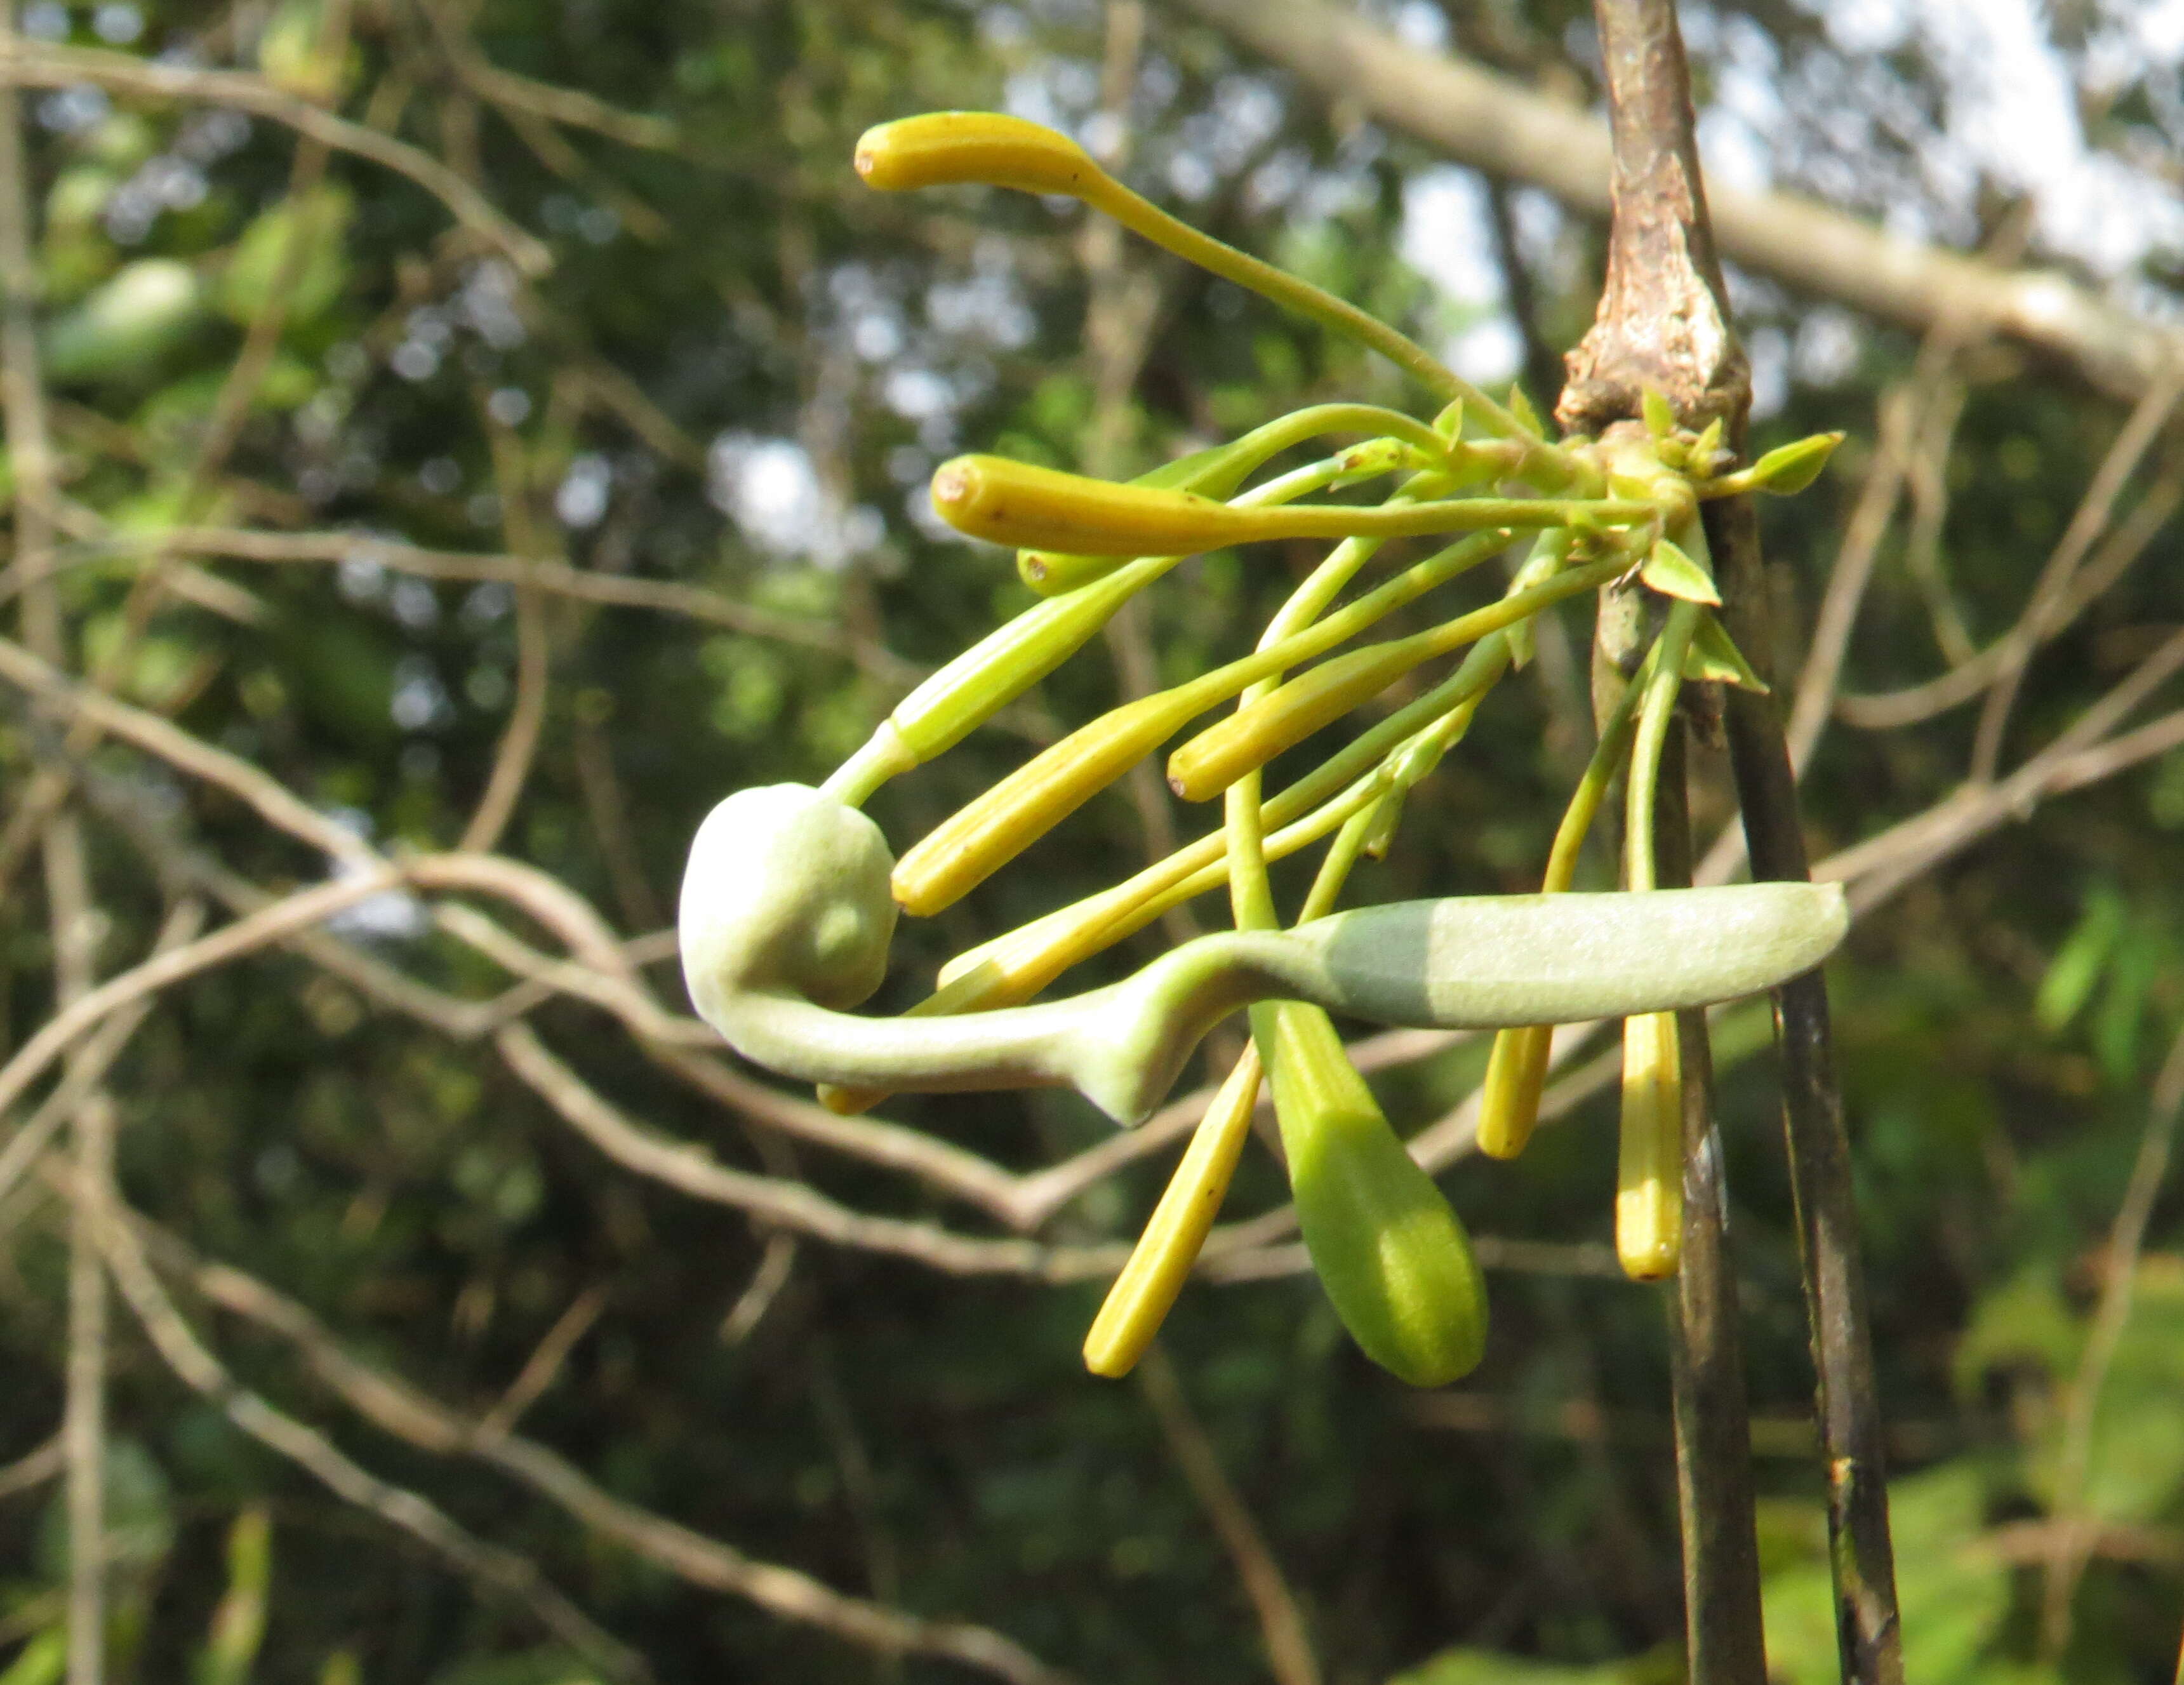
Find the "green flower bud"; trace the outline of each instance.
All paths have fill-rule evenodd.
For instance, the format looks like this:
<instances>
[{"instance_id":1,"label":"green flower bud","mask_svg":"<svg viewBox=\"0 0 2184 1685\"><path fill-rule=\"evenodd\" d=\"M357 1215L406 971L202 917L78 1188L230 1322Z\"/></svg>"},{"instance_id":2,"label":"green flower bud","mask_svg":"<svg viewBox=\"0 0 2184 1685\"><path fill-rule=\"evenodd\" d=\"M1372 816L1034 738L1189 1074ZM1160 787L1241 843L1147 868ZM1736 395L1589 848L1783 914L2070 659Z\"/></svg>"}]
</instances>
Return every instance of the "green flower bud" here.
<instances>
[{"instance_id":1,"label":"green flower bud","mask_svg":"<svg viewBox=\"0 0 2184 1685\"><path fill-rule=\"evenodd\" d=\"M1701 494L1710 499L1752 490L1763 490L1776 495L1792 495L1807 488L1823 471L1844 436L1840 431L1810 436L1767 452L1751 467L1705 483Z\"/></svg>"},{"instance_id":2,"label":"green flower bud","mask_svg":"<svg viewBox=\"0 0 2184 1685\"><path fill-rule=\"evenodd\" d=\"M1410 1157L1351 1064L1327 1015L1318 1008L1285 1001L1253 1008L1253 1035L1267 1061L1302 1236L1321 1282L1345 1325L1367 1356L1414 1386L1441 1386L1471 1370L1483 1355L1488 1317L1484 1282L1464 1230L1440 1191Z\"/></svg>"}]
</instances>

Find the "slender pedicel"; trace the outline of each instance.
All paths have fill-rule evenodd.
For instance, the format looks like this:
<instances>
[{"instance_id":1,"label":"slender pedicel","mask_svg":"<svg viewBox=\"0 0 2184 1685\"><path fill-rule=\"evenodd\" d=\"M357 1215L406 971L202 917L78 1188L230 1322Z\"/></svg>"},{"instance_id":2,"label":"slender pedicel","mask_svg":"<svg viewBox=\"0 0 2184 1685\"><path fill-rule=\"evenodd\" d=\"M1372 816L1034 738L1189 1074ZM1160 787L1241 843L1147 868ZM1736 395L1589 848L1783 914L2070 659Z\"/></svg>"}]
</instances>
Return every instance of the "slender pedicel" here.
<instances>
[{"instance_id":1,"label":"slender pedicel","mask_svg":"<svg viewBox=\"0 0 2184 1685\"><path fill-rule=\"evenodd\" d=\"M1410 638L1362 648L1335 657L1278 688L1196 736L1173 753L1167 765L1168 783L1176 794L1189 801L1207 800L1241 776L1346 713L1417 666L1507 627L1616 577L1624 565L1617 557L1561 575Z\"/></svg>"},{"instance_id":2,"label":"slender pedicel","mask_svg":"<svg viewBox=\"0 0 2184 1685\"><path fill-rule=\"evenodd\" d=\"M870 187L892 190L973 182L1078 198L1142 237L1208 270L1324 324L1380 353L1445 399L1461 399L1507 435L1523 431L1515 418L1405 337L1353 304L1207 236L1164 213L1109 176L1075 142L1039 125L998 114L939 112L877 126L860 138L855 155L855 168Z\"/></svg>"}]
</instances>

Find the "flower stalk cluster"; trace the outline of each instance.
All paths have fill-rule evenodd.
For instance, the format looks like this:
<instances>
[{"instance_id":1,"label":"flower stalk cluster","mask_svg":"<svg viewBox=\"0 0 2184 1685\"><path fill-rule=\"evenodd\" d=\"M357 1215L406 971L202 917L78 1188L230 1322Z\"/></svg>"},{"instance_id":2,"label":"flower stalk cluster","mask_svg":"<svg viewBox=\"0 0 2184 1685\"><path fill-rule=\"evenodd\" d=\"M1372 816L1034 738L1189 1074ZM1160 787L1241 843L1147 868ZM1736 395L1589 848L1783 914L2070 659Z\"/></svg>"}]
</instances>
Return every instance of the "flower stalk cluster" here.
<instances>
[{"instance_id":1,"label":"flower stalk cluster","mask_svg":"<svg viewBox=\"0 0 2184 1685\"><path fill-rule=\"evenodd\" d=\"M1195 727L1167 756L1171 789L1186 802L1223 801L1222 823L1167 860L966 954L945 967L932 996L891 1025L812 1007L805 973L783 974L738 933L772 901L756 890L731 907L701 878L700 848L685 884L684 953L699 1005L746 1053L822 1080L829 1106L854 1112L892 1088L1072 1080L1117 1113L1145 1106L1206 1021L1249 1002L1252 1041L1222 1086L1095 1320L1084 1348L1095 1372L1120 1375L1138 1359L1180 1290L1215 1217L1247 1135L1264 1074L1270 1085L1306 1248L1338 1313L1361 1347L1391 1372L1421 1386L1440 1384L1477 1363L1485 1339L1485 1290L1459 1219L1414 1162L1343 1049L1328 1007L1390 1021L1496 1025L1479 1143L1496 1158L1521 1152L1538 1114L1553 1023L1626 1015L1622 1136L1616 1203L1618 1253L1634 1277L1674 1272L1680 1230L1682 1092L1675 1011L1803 968L1825 953L1841 928L1839 898L1827 890L1654 892L1653 808L1663 748L1688 681L1757 683L1713 611L1718 605L1697 511L1706 499L1757 489L1789 492L1824 466L1835 435L1801 441L1729 472L1718 427L1688 434L1651 402L1643 437L1612 442L1546 438L1529 404L1496 401L1384 323L1167 216L1055 132L1011 117L940 113L882 126L861 140L856 168L873 187L974 183L1072 196L1143 237L1386 355L1430 395L1430 419L1366 403L1314 405L1120 483L971 455L934 474L934 508L965 533L1018 550L1018 571L1042 599L916 688L821 789L716 812L705 873L777 812L806 829L749 868L789 873L822 836L859 884L853 896L814 891L778 928L828 925L835 945L801 935L810 981L869 989L897 908L928 917L956 903L1146 757ZM1335 916L1348 879L1399 827L1407 796L1472 728L1494 686L1530 658L1535 620L1558 603L1603 588L1658 600L1659 631L1579 781L1545 866L1541 895L1521 904L1422 902ZM1252 654L1108 711L1037 755L911 846L884 872L885 845L854 809L958 742L1089 642L1135 594L1153 588L1189 556L1268 539L1325 541L1326 554L1267 625ZM1026 1004L1069 969L1181 903L1224 885L1235 934L1185 945L1128 984L1044 1007ZM1424 669L1453 663L1323 760L1270 795L1262 769ZM1624 801L1624 895L1572 896L1582 843L1619 779ZM1268 862L1325 843L1312 889L1290 918L1272 893ZM1484 602L1442 605L1451 591L1517 545L1524 551L1507 584ZM1428 605L1437 617L1424 631L1361 642L1396 611ZM1391 544L1441 540L1362 589L1359 579ZM886 1040L884 1057L838 1038Z\"/></svg>"}]
</instances>

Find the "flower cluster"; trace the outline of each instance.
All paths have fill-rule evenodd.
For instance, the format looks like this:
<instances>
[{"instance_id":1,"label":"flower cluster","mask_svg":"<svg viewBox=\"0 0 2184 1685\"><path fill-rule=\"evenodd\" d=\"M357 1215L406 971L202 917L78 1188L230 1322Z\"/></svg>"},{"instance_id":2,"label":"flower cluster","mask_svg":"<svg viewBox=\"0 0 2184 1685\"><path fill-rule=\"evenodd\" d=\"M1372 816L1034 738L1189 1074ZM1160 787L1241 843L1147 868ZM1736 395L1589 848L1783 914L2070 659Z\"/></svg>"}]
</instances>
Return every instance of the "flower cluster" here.
<instances>
[{"instance_id":1,"label":"flower cluster","mask_svg":"<svg viewBox=\"0 0 2184 1685\"><path fill-rule=\"evenodd\" d=\"M1281 930L1267 864L1323 843L1318 875L1291 924L1306 928L1333 915L1357 860L1388 849L1410 792L1463 737L1486 694L1531 654L1534 617L1567 599L1619 583L1658 596L1658 631L1568 804L1544 873L1545 896L1569 891L1581 843L1613 785L1623 784L1625 889L1655 889L1653 805L1664 743L1685 682L1759 683L1721 627L1699 511L1703 500L1754 489L1793 493L1817 476L1839 436L1808 438L1733 473L1718 427L1683 432L1658 398L1629 438L1550 440L1518 391L1501 402L1468 385L1385 323L1175 220L1112 179L1067 137L1009 116L951 112L882 125L861 140L855 162L867 184L889 190L969 181L1075 198L1168 249L1382 352L1433 395L1430 420L1362 403L1307 407L1122 485L978 455L944 463L933 477L933 506L958 531L1017 549L1020 575L1044 600L958 657L911 693L818 793L845 810L950 747L1083 647L1127 601L1194 554L1268 539L1325 539L1331 548L1268 622L1252 654L1101 715L1046 749L930 832L891 868L892 902L916 917L945 909L1211 710L1235 705L1168 753L1167 781L1184 801L1223 801L1221 828L1122 883L956 957L913 1018L1007 1013L1070 969L1191 898L1225 884L1240 933ZM1485 1293L1462 1225L1390 1126L1320 1006L1261 989L1214 1002L1221 1011L1251 999L1251 1042L1217 1096L1088 1336L1086 1362L1099 1374L1125 1374L1145 1348L1190 1272L1234 1168L1263 1076L1270 1082L1304 1240L1333 1304L1368 1355L1412 1384L1438 1385L1474 1364L1484 1344ZM1680 1230L1681 1083L1674 1011L1628 1017L1616 1241L1626 1270L1642 1280L1674 1272ZM1552 1023L1574 1017L1580 992L1543 957L1538 985L1509 985L1487 1075L1479 1144L1499 1158L1520 1152L1536 1118ZM1587 896L1579 962L1646 975L1662 966L1641 896ZM1269 793L1261 770L1278 756L1434 663L1451 664L1303 777ZM1528 549L1498 595L1407 636L1373 639L1379 622L1473 574L1520 542ZM1823 952L1841 925L1836 901L1812 890L1786 917ZM1366 589L1351 589L1384 545L1409 538L1444 543ZM878 1085L822 1085L827 1104L850 1113L885 1097ZM1634 985L1617 1000L1707 998ZM1333 499L1359 487L1378 500Z\"/></svg>"}]
</instances>

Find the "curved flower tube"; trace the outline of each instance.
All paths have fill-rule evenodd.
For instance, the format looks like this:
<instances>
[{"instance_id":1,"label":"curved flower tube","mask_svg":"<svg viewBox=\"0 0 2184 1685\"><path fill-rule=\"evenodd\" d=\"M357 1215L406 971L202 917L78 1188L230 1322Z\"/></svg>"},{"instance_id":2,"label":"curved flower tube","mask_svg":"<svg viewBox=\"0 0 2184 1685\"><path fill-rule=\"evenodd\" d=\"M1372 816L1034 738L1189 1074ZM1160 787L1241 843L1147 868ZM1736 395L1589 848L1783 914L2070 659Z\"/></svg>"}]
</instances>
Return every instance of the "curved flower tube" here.
<instances>
[{"instance_id":1,"label":"curved flower tube","mask_svg":"<svg viewBox=\"0 0 2184 1685\"><path fill-rule=\"evenodd\" d=\"M1785 883L1666 892L1415 901L1357 909L1285 931L1237 931L1184 943L1117 985L1050 1003L955 1017L875 1019L848 1014L883 978L896 910L888 886L893 858L876 823L836 796L789 784L738 791L716 806L694 838L682 892L679 926L686 979L697 1009L744 1056L787 1077L902 1091L1071 1085L1118 1123L1139 1123L1161 1102L1201 1037L1227 1014L1260 1000L1293 999L1386 1025L1477 1029L1690 1007L1765 989L1816 964L1840 941L1848 923L1839 887Z\"/></svg>"}]
</instances>

